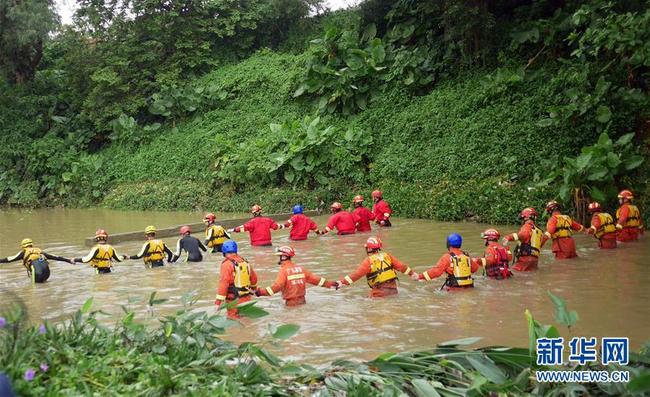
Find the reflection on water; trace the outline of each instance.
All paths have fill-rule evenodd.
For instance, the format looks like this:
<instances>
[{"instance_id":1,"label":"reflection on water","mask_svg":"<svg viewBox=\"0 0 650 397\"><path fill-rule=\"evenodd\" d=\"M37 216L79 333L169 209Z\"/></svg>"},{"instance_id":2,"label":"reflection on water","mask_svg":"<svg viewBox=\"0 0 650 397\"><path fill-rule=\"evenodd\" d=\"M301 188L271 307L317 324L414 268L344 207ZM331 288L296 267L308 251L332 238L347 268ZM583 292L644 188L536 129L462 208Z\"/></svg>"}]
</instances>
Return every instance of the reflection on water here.
<instances>
[{"instance_id":1,"label":"reflection on water","mask_svg":"<svg viewBox=\"0 0 650 397\"><path fill-rule=\"evenodd\" d=\"M266 333L268 324L295 323L302 327L298 335L283 344L281 355L318 364L337 358L371 358L382 352L431 347L442 341L472 336L483 336L482 344L527 345L527 332L523 312L528 308L541 323L553 323L553 309L545 291L550 290L567 300L570 309L578 310L580 318L571 335L597 336L628 336L634 348L638 348L650 335L650 319L647 303L650 299L649 240L623 245L624 249L599 251L592 237L579 235L577 239L580 259L555 262L547 246L543 253L539 271L532 273L516 273L512 280L496 281L477 276L476 289L451 293L439 291L443 279L420 284L402 275L399 296L371 301L364 279L339 291L311 287L307 295L308 305L286 309L280 297L260 298L260 305L272 314L259 320L243 320L244 326L232 329L228 337L235 341L253 340ZM170 300L156 308L157 314L171 313L181 307L180 296L195 289L199 296L198 308L212 310L221 256L210 254L205 262L196 264L183 263L147 271L139 260L117 264L113 275L97 276L87 265L51 264L52 276L46 284L31 285L20 263L0 264L0 302L12 301L14 295L26 303L32 321L61 319L78 309L88 297L95 297L94 308L120 315L120 305L129 305L144 315L146 298L153 291ZM198 220L202 214L177 212L126 212L103 210L52 210L20 211L8 210L0 213L0 255L9 256L17 252L19 241L28 235L45 251L64 256L80 256L88 252L82 241L101 226L111 233L139 230L152 223L160 228ZM473 255L482 254L483 248L480 233L487 226L468 223L451 224L420 220L397 219L393 228L374 231L384 242L387 250L420 272L433 265L445 249L445 236L453 230L462 233L465 239L464 249ZM329 236L291 243L297 250L296 262L317 274L334 280L351 272L364 257L363 244L370 233L342 237ZM243 255L254 265L263 287L271 284L277 273L277 260L270 247L250 248L245 234L236 234ZM119 253L137 254L142 242L130 242L115 246ZM289 243L287 230L274 233L275 245ZM501 232L512 232L517 227L505 226ZM129 296L144 299L128 304ZM318 217L317 222L322 226L327 217ZM176 239L165 239L172 247Z\"/></svg>"}]
</instances>

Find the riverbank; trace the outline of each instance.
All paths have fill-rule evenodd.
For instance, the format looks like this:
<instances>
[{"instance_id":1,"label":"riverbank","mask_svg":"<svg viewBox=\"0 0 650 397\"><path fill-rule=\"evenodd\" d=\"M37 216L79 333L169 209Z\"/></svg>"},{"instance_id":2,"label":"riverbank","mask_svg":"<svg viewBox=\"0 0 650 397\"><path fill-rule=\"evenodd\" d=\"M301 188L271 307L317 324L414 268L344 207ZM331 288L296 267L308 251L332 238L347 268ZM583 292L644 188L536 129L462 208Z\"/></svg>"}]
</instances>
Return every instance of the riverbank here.
<instances>
[{"instance_id":1,"label":"riverbank","mask_svg":"<svg viewBox=\"0 0 650 397\"><path fill-rule=\"evenodd\" d=\"M80 167L78 180L71 188L74 194L48 198L44 201L38 198L37 185L22 185L18 197L8 201L17 205L66 204L72 206L100 205L120 209L137 209L246 211L252 203L259 203L269 211L285 211L298 201L313 209L338 199L347 204L356 193L368 197L371 190L381 188L399 216L455 221L467 219L493 223L514 223L521 207L534 206L540 208L558 193L554 187L531 189L531 184L543 177L551 160L574 154L597 138L596 132L575 127L549 129L537 126L537 122L562 85L561 81L545 81L543 73L514 85L496 95L490 91L496 71L473 72L440 84L427 95L415 97L397 88L371 103L363 113L351 116L328 115L320 118L319 132L331 127L333 135L313 148L314 153L337 157L329 172L308 186L293 186L268 168L272 165L278 140L288 147L301 146L302 138L274 134L269 125L290 120L300 120L314 113L311 106L291 98L296 79L304 67L305 56L262 51L239 63L228 66L204 77L197 86L212 84L228 93L228 101L172 128L163 127L137 145L113 145L93 155L83 155L81 163L98 168L88 175ZM346 140L345 135L352 129L359 138Z\"/></svg>"}]
</instances>

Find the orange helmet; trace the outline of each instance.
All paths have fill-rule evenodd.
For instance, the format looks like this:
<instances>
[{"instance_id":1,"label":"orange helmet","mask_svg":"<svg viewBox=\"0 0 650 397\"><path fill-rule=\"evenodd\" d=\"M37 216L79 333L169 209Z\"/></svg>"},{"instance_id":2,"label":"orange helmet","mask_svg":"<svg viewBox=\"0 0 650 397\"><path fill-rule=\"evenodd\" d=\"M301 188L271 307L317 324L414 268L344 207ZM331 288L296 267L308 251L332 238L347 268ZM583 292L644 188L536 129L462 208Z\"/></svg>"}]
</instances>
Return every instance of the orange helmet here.
<instances>
[{"instance_id":1,"label":"orange helmet","mask_svg":"<svg viewBox=\"0 0 650 397\"><path fill-rule=\"evenodd\" d=\"M371 194L371 195L373 199L378 198L382 198L382 192L379 190L374 190Z\"/></svg>"},{"instance_id":2,"label":"orange helmet","mask_svg":"<svg viewBox=\"0 0 650 397\"><path fill-rule=\"evenodd\" d=\"M623 190L618 194L618 198L621 199L626 199L631 200L634 198L633 193L629 190L625 189L627 190Z\"/></svg>"},{"instance_id":3,"label":"orange helmet","mask_svg":"<svg viewBox=\"0 0 650 397\"><path fill-rule=\"evenodd\" d=\"M95 239L99 240L100 239L107 239L108 237L108 236L107 232L103 229L98 229L95 234Z\"/></svg>"},{"instance_id":4,"label":"orange helmet","mask_svg":"<svg viewBox=\"0 0 650 397\"><path fill-rule=\"evenodd\" d=\"M206 221L214 222L216 219L216 217L214 213L208 213L204 216L203 220Z\"/></svg>"},{"instance_id":5,"label":"orange helmet","mask_svg":"<svg viewBox=\"0 0 650 397\"><path fill-rule=\"evenodd\" d=\"M532 219L536 218L538 215L534 207L527 207L520 212L520 218L525 219Z\"/></svg>"},{"instance_id":6,"label":"orange helmet","mask_svg":"<svg viewBox=\"0 0 650 397\"><path fill-rule=\"evenodd\" d=\"M335 202L331 204L331 209L336 210L341 210L342 208L342 204L339 202Z\"/></svg>"},{"instance_id":7,"label":"orange helmet","mask_svg":"<svg viewBox=\"0 0 650 397\"><path fill-rule=\"evenodd\" d=\"M179 231L180 235L184 235L192 232L189 226L185 225L181 227L180 227Z\"/></svg>"},{"instance_id":8,"label":"orange helmet","mask_svg":"<svg viewBox=\"0 0 650 397\"><path fill-rule=\"evenodd\" d=\"M591 212L596 212L601 211L601 207L600 203L594 201L588 205L588 211Z\"/></svg>"},{"instance_id":9,"label":"orange helmet","mask_svg":"<svg viewBox=\"0 0 650 397\"><path fill-rule=\"evenodd\" d=\"M498 230L494 229L491 228L484 231L481 235L482 238L488 241L496 241L500 238L500 234Z\"/></svg>"},{"instance_id":10,"label":"orange helmet","mask_svg":"<svg viewBox=\"0 0 650 397\"><path fill-rule=\"evenodd\" d=\"M255 214L257 213L261 213L262 211L262 207L256 204L251 207L251 213Z\"/></svg>"},{"instance_id":11,"label":"orange helmet","mask_svg":"<svg viewBox=\"0 0 650 397\"><path fill-rule=\"evenodd\" d=\"M280 246L275 253L275 255L281 256L285 256L290 258L295 256L295 250L290 246Z\"/></svg>"},{"instance_id":12,"label":"orange helmet","mask_svg":"<svg viewBox=\"0 0 650 397\"><path fill-rule=\"evenodd\" d=\"M364 200L363 196L359 195L356 195L353 199L353 203L359 203L364 201Z\"/></svg>"},{"instance_id":13,"label":"orange helmet","mask_svg":"<svg viewBox=\"0 0 650 397\"><path fill-rule=\"evenodd\" d=\"M382 246L382 242L379 238L375 237L371 237L369 238L368 238L364 246L366 249L371 250L377 250L381 248Z\"/></svg>"},{"instance_id":14,"label":"orange helmet","mask_svg":"<svg viewBox=\"0 0 650 397\"><path fill-rule=\"evenodd\" d=\"M546 211L549 213L553 212L554 210L558 210L560 209L560 205L557 201L553 200L551 201L549 201L546 206Z\"/></svg>"}]
</instances>

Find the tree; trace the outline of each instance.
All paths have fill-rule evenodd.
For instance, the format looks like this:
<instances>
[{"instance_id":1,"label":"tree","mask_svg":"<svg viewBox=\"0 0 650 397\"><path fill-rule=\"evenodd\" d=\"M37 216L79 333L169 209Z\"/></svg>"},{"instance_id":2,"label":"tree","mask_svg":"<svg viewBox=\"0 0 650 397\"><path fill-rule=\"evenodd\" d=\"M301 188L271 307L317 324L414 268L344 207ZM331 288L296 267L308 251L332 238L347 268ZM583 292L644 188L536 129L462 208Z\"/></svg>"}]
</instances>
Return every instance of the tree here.
<instances>
[{"instance_id":1,"label":"tree","mask_svg":"<svg viewBox=\"0 0 650 397\"><path fill-rule=\"evenodd\" d=\"M21 84L33 78L43 55L43 46L50 32L55 29L59 21L52 0L0 0L0 65L5 71L9 80L16 84Z\"/></svg>"}]
</instances>

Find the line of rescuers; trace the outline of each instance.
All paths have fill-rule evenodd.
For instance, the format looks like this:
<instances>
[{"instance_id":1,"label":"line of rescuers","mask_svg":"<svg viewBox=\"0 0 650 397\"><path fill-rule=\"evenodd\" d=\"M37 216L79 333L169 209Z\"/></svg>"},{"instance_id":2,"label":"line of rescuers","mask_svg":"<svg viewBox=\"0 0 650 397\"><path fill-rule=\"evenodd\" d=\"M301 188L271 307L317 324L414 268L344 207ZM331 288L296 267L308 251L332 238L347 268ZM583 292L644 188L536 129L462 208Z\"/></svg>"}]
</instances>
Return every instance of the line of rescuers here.
<instances>
[{"instance_id":1,"label":"line of rescuers","mask_svg":"<svg viewBox=\"0 0 650 397\"><path fill-rule=\"evenodd\" d=\"M473 258L462 250L462 237L455 232L446 237L447 251L431 269L419 274L390 253L383 251L382 241L377 237L369 237L364 245L367 255L354 271L339 280L331 280L315 275L303 266L293 262L297 252L290 246L279 247L275 253L279 258L280 269L274 283L267 287L257 287L258 278L251 264L238 254L237 242L230 240L225 242L222 248L223 258L220 269L220 277L215 302L217 306L226 305L228 318L238 318L237 305L250 301L253 297L270 296L281 293L286 306L297 306L307 303L305 297L307 284L336 289L350 285L364 277L370 289L369 296L373 298L387 297L398 293L398 273L405 274L414 280L429 281L442 276L446 277L441 289L452 290L460 290L474 287L473 275L479 268L484 267L488 277L499 279L511 277L508 265L513 256L509 249L499 244L499 233L494 229L489 229L482 234L486 245L485 257Z\"/></svg>"},{"instance_id":2,"label":"line of rescuers","mask_svg":"<svg viewBox=\"0 0 650 397\"><path fill-rule=\"evenodd\" d=\"M310 231L322 235L336 229L340 235L371 230L370 222L374 220L380 227L389 227L392 211L388 203L383 199L381 191L372 192L374 204L372 211L363 207L363 196L355 196L353 203L355 207L353 212L344 211L341 204L336 202L331 205L332 214L325 229L319 230L315 222L303 213L302 205L293 206L293 216L283 224L278 224L270 218L262 216L262 208L256 204L251 210L253 218L244 225L228 230L217 224L215 214L207 213L203 220L206 226L204 242L193 236L189 226L181 226L176 251L172 252L162 240L156 238L156 227L148 226L145 230L146 241L137 255L118 255L113 247L107 243L108 233L102 228L95 233L96 244L87 255L81 258L64 258L47 253L34 246L33 241L28 238L21 240L21 250L14 256L0 259L0 263L22 261L28 275L34 283L43 283L50 277L49 260L77 263L88 263L100 274L110 273L113 263L128 259L142 259L147 267L163 267L165 257L171 263L176 262L186 252L186 262L199 262L203 260L203 252L222 253L223 245L230 240L230 232L249 232L252 246L271 246L271 230L290 228L290 240L306 240ZM538 214L533 207L526 208L519 213L522 224L519 232L504 236L501 246L498 244L499 234L495 229L488 229L483 234L487 248L482 264L490 278L508 278L511 274L506 265L514 255L513 269L517 271L531 271L537 269L541 249L548 240L552 240L552 251L557 259L569 259L577 257L575 242L572 237L573 232L582 232L593 235L601 249L617 248L617 241L623 242L636 241L644 231L640 210L632 203L634 196L630 190L622 190L618 196L620 205L616 213L616 223L612 216L603 210L599 202L591 202L587 208L592 215L590 228L586 228L567 215L562 214L560 204L551 200L545 207L549 216L545 233L536 224ZM518 243L513 255L506 247L511 240ZM422 274L423 279L434 276L435 272Z\"/></svg>"}]
</instances>

